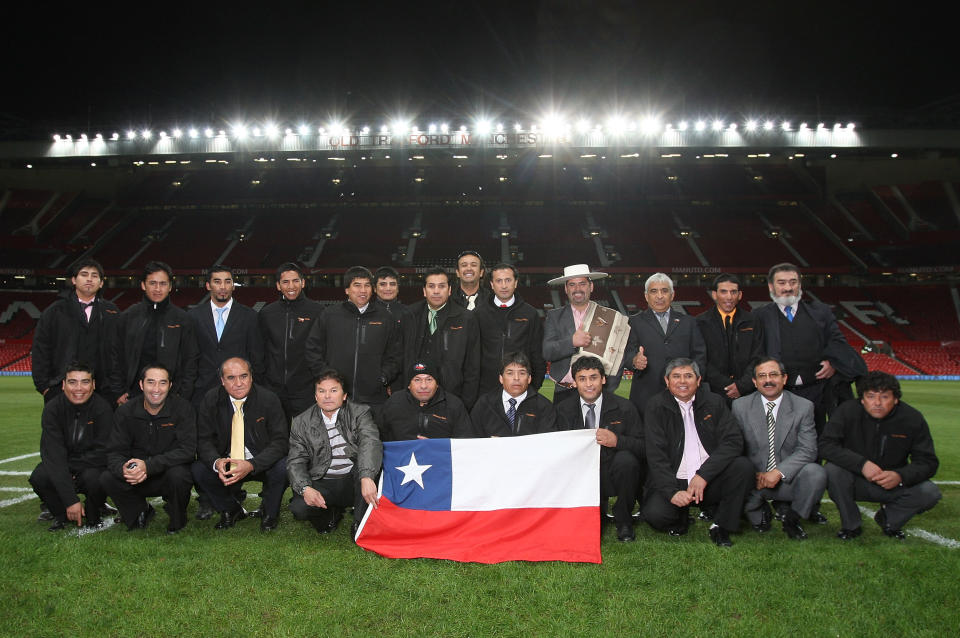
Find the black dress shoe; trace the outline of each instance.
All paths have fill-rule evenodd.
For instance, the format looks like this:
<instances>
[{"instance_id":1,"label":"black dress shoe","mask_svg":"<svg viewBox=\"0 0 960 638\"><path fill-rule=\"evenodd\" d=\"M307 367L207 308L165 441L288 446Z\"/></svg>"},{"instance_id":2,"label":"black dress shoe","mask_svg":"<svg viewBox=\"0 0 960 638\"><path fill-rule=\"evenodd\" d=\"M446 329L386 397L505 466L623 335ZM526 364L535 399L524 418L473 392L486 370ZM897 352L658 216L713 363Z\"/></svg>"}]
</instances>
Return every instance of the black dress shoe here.
<instances>
[{"instance_id":1,"label":"black dress shoe","mask_svg":"<svg viewBox=\"0 0 960 638\"><path fill-rule=\"evenodd\" d=\"M104 503L100 509L100 514L102 517L115 515L118 514L118 510L114 507L108 504L109 503Z\"/></svg>"},{"instance_id":2,"label":"black dress shoe","mask_svg":"<svg viewBox=\"0 0 960 638\"><path fill-rule=\"evenodd\" d=\"M702 521L712 521L714 518L716 506L714 505L707 506L701 507L701 510L697 518Z\"/></svg>"},{"instance_id":3,"label":"black dress shoe","mask_svg":"<svg viewBox=\"0 0 960 638\"><path fill-rule=\"evenodd\" d=\"M633 542L636 538L632 522L617 524L617 537L620 542Z\"/></svg>"},{"instance_id":4,"label":"black dress shoe","mask_svg":"<svg viewBox=\"0 0 960 638\"><path fill-rule=\"evenodd\" d=\"M234 526L238 520L241 520L246 517L246 513L241 507L232 511L225 511L221 513L219 522L215 525L215 529L221 530L230 528Z\"/></svg>"},{"instance_id":5,"label":"black dress shoe","mask_svg":"<svg viewBox=\"0 0 960 638\"><path fill-rule=\"evenodd\" d=\"M41 511L37 518L37 522L44 522L56 520L54 516L49 510L45 504L41 503Z\"/></svg>"},{"instance_id":6,"label":"black dress shoe","mask_svg":"<svg viewBox=\"0 0 960 638\"><path fill-rule=\"evenodd\" d=\"M145 529L156 515L156 511L151 504L147 504L146 508L138 515L132 526L128 527L128 531L131 531L135 529Z\"/></svg>"},{"instance_id":7,"label":"black dress shoe","mask_svg":"<svg viewBox=\"0 0 960 638\"><path fill-rule=\"evenodd\" d=\"M837 537L842 540L845 541L851 540L858 537L862 534L862 527L858 527L853 529L842 529L837 532Z\"/></svg>"},{"instance_id":8,"label":"black dress shoe","mask_svg":"<svg viewBox=\"0 0 960 638\"><path fill-rule=\"evenodd\" d=\"M266 532L275 530L278 526L278 521L277 517L269 516L261 516L260 527L261 531Z\"/></svg>"},{"instance_id":9,"label":"black dress shoe","mask_svg":"<svg viewBox=\"0 0 960 638\"><path fill-rule=\"evenodd\" d=\"M820 525L828 524L828 518L818 510L809 516L807 520L812 523Z\"/></svg>"},{"instance_id":10,"label":"black dress shoe","mask_svg":"<svg viewBox=\"0 0 960 638\"><path fill-rule=\"evenodd\" d=\"M207 520L211 518L214 512L214 509L211 503L204 501L199 501L198 508L195 517L198 520Z\"/></svg>"},{"instance_id":11,"label":"black dress shoe","mask_svg":"<svg viewBox=\"0 0 960 638\"><path fill-rule=\"evenodd\" d=\"M807 535L799 523L800 517L796 512L791 509L785 514L782 525L783 530L790 539L803 540L807 538Z\"/></svg>"},{"instance_id":12,"label":"black dress shoe","mask_svg":"<svg viewBox=\"0 0 960 638\"><path fill-rule=\"evenodd\" d=\"M56 520L48 527L48 531L55 532L64 529L65 525L65 521Z\"/></svg>"},{"instance_id":13,"label":"black dress shoe","mask_svg":"<svg viewBox=\"0 0 960 638\"><path fill-rule=\"evenodd\" d=\"M874 516L874 520L878 524L885 535L900 540L905 540L905 535L903 531L898 529L892 529L887 523L885 510L885 506L881 506Z\"/></svg>"},{"instance_id":14,"label":"black dress shoe","mask_svg":"<svg viewBox=\"0 0 960 638\"><path fill-rule=\"evenodd\" d=\"M104 524L102 519L89 519L89 517L85 525L91 529L98 529L103 528Z\"/></svg>"},{"instance_id":15,"label":"black dress shoe","mask_svg":"<svg viewBox=\"0 0 960 638\"><path fill-rule=\"evenodd\" d=\"M632 516L632 520L634 524L638 524L644 520L642 512L642 508L635 512Z\"/></svg>"},{"instance_id":16,"label":"black dress shoe","mask_svg":"<svg viewBox=\"0 0 960 638\"><path fill-rule=\"evenodd\" d=\"M763 533L770 531L773 517L773 512L769 504L765 500L760 507L761 517L760 523L752 525L753 529L758 532Z\"/></svg>"},{"instance_id":17,"label":"black dress shoe","mask_svg":"<svg viewBox=\"0 0 960 638\"><path fill-rule=\"evenodd\" d=\"M709 535L712 541L719 547L728 547L732 546L732 542L727 531L718 525L714 525L709 530Z\"/></svg>"}]
</instances>

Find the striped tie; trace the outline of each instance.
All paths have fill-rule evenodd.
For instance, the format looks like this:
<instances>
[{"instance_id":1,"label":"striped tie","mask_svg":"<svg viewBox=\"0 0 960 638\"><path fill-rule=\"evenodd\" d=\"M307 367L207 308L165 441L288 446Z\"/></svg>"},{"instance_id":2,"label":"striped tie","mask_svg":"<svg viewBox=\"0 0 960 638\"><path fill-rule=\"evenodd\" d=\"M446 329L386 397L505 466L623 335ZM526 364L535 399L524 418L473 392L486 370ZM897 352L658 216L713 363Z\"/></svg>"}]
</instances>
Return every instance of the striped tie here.
<instances>
[{"instance_id":1,"label":"striped tie","mask_svg":"<svg viewBox=\"0 0 960 638\"><path fill-rule=\"evenodd\" d=\"M773 413L773 410L776 404L773 402L767 402L767 408L766 417L768 428L768 436L769 450L766 471L771 471L776 467L775 452L775 425L776 425Z\"/></svg>"},{"instance_id":2,"label":"striped tie","mask_svg":"<svg viewBox=\"0 0 960 638\"><path fill-rule=\"evenodd\" d=\"M509 408L506 414L511 426L511 430L515 428L516 414L516 408L517 400L511 397L508 401L509 403Z\"/></svg>"}]
</instances>

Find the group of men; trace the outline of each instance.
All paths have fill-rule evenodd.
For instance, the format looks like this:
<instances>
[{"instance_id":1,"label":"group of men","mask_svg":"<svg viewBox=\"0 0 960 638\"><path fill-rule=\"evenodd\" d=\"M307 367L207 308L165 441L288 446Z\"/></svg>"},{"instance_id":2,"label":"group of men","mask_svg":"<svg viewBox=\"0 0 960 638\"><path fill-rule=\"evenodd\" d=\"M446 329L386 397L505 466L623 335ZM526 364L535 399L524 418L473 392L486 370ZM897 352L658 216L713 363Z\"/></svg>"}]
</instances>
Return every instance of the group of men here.
<instances>
[{"instance_id":1,"label":"group of men","mask_svg":"<svg viewBox=\"0 0 960 638\"><path fill-rule=\"evenodd\" d=\"M460 253L455 281L440 267L423 272L423 301L409 306L398 302L399 274L391 268L349 268L343 277L346 300L326 307L305 296L305 272L295 263L282 264L275 275L280 298L257 313L233 300L233 271L220 264L209 269L208 298L187 312L170 303L173 271L160 261L147 264L140 284L145 298L122 313L100 295L104 270L92 259L76 264L72 284L40 317L33 348L33 379L44 400L41 460L30 480L58 530L70 522L100 525L109 495L129 530L146 527L156 514L146 497L163 496L171 535L185 527L191 487L200 494L199 519L220 513L217 529L227 529L253 513L265 532L277 527L285 489L293 488L290 512L322 533L334 530L351 506L356 527L367 507L375 507L383 441L534 434L567 429L594 428L600 452L602 521L608 497L616 496L612 515L620 541L634 540L636 519L677 536L688 532L691 505L699 506L715 543L728 546L743 514L758 531L768 531L775 515L790 538L806 538L800 521L826 522L817 506L826 488L841 512L841 539L861 533L856 499L882 502L877 521L888 535L902 537L902 526L913 514L931 508L941 496L930 480L938 465L927 425L916 411L902 403L896 378L869 372L844 339L828 306L802 299L799 270L790 264L775 265L767 276L772 302L753 314L738 306L742 294L735 275L717 276L711 294L717 306L696 318L673 310L673 281L659 272L645 281L648 309L627 319L602 313L591 299L595 280L608 276L579 263L549 283L563 286L569 303L541 317L517 292L519 271L505 262L487 270L478 252ZM841 389L856 377L861 400L843 403L826 422ZM260 510L246 511L244 482L262 481ZM633 373L629 401L614 394L624 366ZM548 367L556 388L552 403L538 392ZM627 325L630 333L618 342L613 333Z\"/></svg>"}]
</instances>

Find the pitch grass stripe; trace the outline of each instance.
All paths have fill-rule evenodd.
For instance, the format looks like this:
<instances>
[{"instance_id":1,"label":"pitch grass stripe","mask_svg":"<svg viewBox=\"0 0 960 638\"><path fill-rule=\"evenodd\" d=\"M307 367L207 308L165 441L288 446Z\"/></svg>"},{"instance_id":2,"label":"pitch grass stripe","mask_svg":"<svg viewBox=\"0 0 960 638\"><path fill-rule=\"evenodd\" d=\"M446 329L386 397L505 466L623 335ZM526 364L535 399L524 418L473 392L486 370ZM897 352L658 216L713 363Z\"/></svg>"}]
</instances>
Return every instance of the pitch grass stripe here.
<instances>
[{"instance_id":1,"label":"pitch grass stripe","mask_svg":"<svg viewBox=\"0 0 960 638\"><path fill-rule=\"evenodd\" d=\"M909 528L904 530L905 533L939 545L953 549L960 549L960 541L944 537L934 533L918 528ZM862 506L858 506L859 510L864 514L872 518L877 511Z\"/></svg>"},{"instance_id":2,"label":"pitch grass stripe","mask_svg":"<svg viewBox=\"0 0 960 638\"><path fill-rule=\"evenodd\" d=\"M21 460L41 455L39 451L34 453L26 454L22 455L0 460L0 464Z\"/></svg>"},{"instance_id":3,"label":"pitch grass stripe","mask_svg":"<svg viewBox=\"0 0 960 638\"><path fill-rule=\"evenodd\" d=\"M38 498L35 494L25 494L15 498L0 501L0 508L3 508L33 499Z\"/></svg>"}]
</instances>

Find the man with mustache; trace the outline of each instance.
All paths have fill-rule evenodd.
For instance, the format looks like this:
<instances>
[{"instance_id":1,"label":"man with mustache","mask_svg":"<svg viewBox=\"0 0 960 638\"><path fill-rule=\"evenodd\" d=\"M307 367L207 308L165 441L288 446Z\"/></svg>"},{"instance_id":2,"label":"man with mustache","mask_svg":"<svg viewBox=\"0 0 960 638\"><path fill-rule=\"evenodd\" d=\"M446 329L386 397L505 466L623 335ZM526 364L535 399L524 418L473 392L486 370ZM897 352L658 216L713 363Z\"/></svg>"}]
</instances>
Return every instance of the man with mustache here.
<instances>
[{"instance_id":1,"label":"man with mustache","mask_svg":"<svg viewBox=\"0 0 960 638\"><path fill-rule=\"evenodd\" d=\"M787 372L786 389L814 403L817 432L821 433L833 400L830 386L832 377L839 374L846 382L867 373L867 368L862 358L849 345L840 330L830 307L818 301L803 298L801 279L798 267L788 262L772 266L767 276L769 293L773 303L764 306L754 313L763 326L766 355L777 359L783 363Z\"/></svg>"},{"instance_id":2,"label":"man with mustache","mask_svg":"<svg viewBox=\"0 0 960 638\"><path fill-rule=\"evenodd\" d=\"M755 486L748 496L744 508L745 513L756 531L765 532L770 529L773 515L768 499L781 502L783 529L790 539L802 540L808 537L800 524L800 519L808 519L817 508L826 487L827 476L823 466L817 463L817 446L813 403L784 390L785 368L778 360L769 357L758 360L754 367L753 380L757 392L733 401L732 411L743 431L746 451L755 471Z\"/></svg>"}]
</instances>

